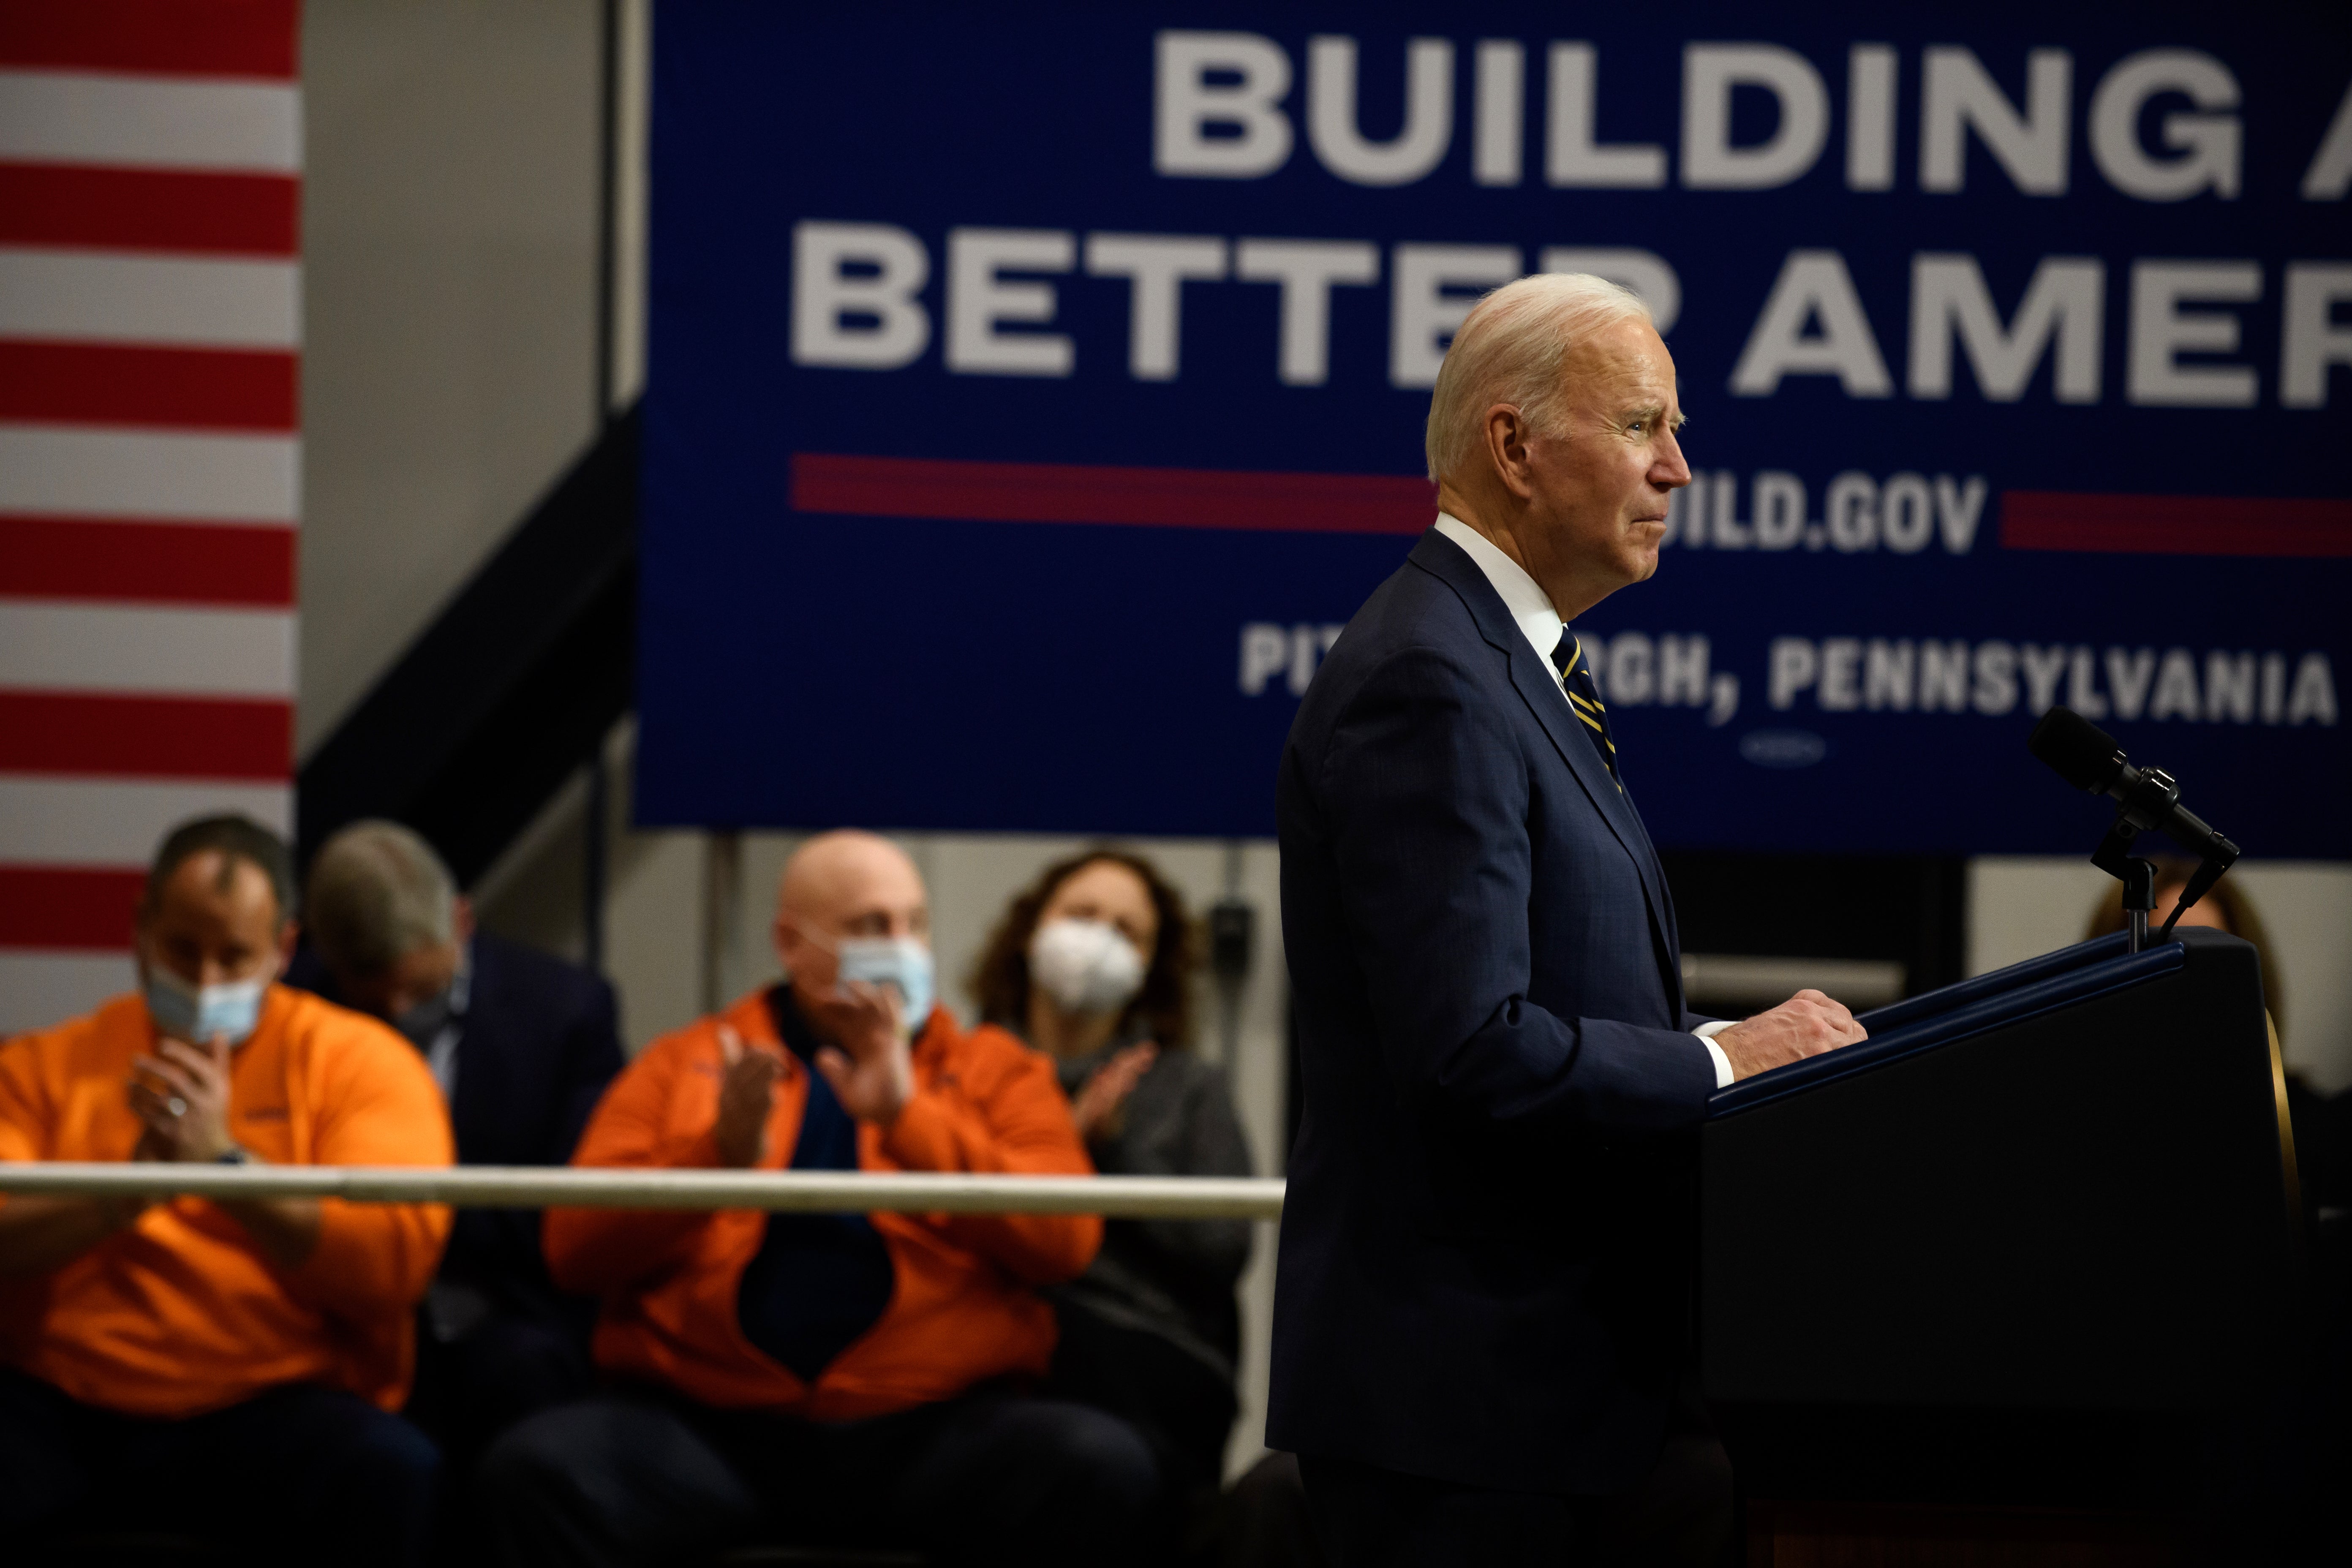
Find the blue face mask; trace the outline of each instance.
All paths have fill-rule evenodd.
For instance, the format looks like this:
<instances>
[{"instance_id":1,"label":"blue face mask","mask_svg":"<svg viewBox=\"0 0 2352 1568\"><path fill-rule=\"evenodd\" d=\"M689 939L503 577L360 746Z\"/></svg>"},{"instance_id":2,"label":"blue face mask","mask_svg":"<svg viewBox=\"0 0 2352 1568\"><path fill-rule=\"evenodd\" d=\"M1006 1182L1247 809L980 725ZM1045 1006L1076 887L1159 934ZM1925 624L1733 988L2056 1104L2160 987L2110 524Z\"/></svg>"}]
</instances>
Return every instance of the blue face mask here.
<instances>
[{"instance_id":1,"label":"blue face mask","mask_svg":"<svg viewBox=\"0 0 2352 1568\"><path fill-rule=\"evenodd\" d=\"M194 1044L207 1045L216 1037L225 1037L231 1046L242 1044L257 1028L263 997L271 980L268 975L246 981L197 987L159 963L146 964L142 989L152 1018L163 1034Z\"/></svg>"},{"instance_id":2,"label":"blue face mask","mask_svg":"<svg viewBox=\"0 0 2352 1568\"><path fill-rule=\"evenodd\" d=\"M928 946L915 938L854 938L842 941L838 949L839 980L844 983L856 981L894 989L899 997L901 1025L910 1032L919 1033L932 1008L935 995L933 957Z\"/></svg>"}]
</instances>

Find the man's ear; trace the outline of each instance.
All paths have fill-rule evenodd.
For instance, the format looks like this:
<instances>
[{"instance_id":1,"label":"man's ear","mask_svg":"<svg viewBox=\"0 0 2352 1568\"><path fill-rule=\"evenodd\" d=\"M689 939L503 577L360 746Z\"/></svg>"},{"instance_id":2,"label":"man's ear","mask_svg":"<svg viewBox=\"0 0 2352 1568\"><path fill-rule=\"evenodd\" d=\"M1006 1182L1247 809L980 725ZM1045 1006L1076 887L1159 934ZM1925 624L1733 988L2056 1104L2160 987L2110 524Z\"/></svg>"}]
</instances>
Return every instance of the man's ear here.
<instances>
[{"instance_id":1,"label":"man's ear","mask_svg":"<svg viewBox=\"0 0 2352 1568\"><path fill-rule=\"evenodd\" d=\"M1502 484L1516 499L1528 500L1534 494L1529 478L1526 421L1517 406L1499 403L1488 408L1482 422L1481 430L1488 461Z\"/></svg>"},{"instance_id":2,"label":"man's ear","mask_svg":"<svg viewBox=\"0 0 2352 1568\"><path fill-rule=\"evenodd\" d=\"M468 942L476 931L475 914L468 897L460 894L454 897L452 902L452 937L460 947Z\"/></svg>"},{"instance_id":3,"label":"man's ear","mask_svg":"<svg viewBox=\"0 0 2352 1568\"><path fill-rule=\"evenodd\" d=\"M278 939L281 975L291 964L299 941L300 930L298 921L289 918L282 922Z\"/></svg>"}]
</instances>

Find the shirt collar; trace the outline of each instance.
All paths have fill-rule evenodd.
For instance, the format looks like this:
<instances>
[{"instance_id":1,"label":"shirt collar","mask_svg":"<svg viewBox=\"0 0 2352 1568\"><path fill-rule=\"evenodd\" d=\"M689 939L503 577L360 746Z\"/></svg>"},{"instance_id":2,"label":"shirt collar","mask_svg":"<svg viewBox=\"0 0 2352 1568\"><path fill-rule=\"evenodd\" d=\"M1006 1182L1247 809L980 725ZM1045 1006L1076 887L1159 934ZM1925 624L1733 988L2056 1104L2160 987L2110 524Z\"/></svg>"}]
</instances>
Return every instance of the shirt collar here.
<instances>
[{"instance_id":1,"label":"shirt collar","mask_svg":"<svg viewBox=\"0 0 2352 1568\"><path fill-rule=\"evenodd\" d=\"M471 940L461 945L448 992L448 1014L425 1051L427 1065L446 1102L453 1103L458 1068L458 1053L469 1005L473 963L473 945Z\"/></svg>"},{"instance_id":2,"label":"shirt collar","mask_svg":"<svg viewBox=\"0 0 2352 1568\"><path fill-rule=\"evenodd\" d=\"M813 1024L799 1006L788 981L780 981L771 987L766 995L766 1003L778 1035L784 1045L805 1064L813 1066L815 1054L823 1043Z\"/></svg>"},{"instance_id":3,"label":"shirt collar","mask_svg":"<svg viewBox=\"0 0 2352 1568\"><path fill-rule=\"evenodd\" d=\"M462 1017L469 1007L473 962L473 943L470 939L460 947L450 986L450 1004L453 1016Z\"/></svg>"},{"instance_id":4,"label":"shirt collar","mask_svg":"<svg viewBox=\"0 0 2352 1568\"><path fill-rule=\"evenodd\" d=\"M1434 527L1468 554L1495 589L1547 671L1559 679L1551 658L1566 626L1546 592L1523 568L1485 535L1452 515L1440 512Z\"/></svg>"}]
</instances>

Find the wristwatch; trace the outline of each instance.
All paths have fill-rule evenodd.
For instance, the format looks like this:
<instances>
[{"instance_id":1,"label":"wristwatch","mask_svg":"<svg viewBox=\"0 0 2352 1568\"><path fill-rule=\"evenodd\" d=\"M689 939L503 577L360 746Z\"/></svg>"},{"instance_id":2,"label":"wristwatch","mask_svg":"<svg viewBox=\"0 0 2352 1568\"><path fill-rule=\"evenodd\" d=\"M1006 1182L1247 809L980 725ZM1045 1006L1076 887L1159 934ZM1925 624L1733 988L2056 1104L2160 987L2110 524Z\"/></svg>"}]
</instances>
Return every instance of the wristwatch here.
<instances>
[{"instance_id":1,"label":"wristwatch","mask_svg":"<svg viewBox=\"0 0 2352 1568\"><path fill-rule=\"evenodd\" d=\"M233 1145L227 1150L214 1158L214 1163L240 1165L255 1163L255 1158L250 1152L240 1146Z\"/></svg>"}]
</instances>

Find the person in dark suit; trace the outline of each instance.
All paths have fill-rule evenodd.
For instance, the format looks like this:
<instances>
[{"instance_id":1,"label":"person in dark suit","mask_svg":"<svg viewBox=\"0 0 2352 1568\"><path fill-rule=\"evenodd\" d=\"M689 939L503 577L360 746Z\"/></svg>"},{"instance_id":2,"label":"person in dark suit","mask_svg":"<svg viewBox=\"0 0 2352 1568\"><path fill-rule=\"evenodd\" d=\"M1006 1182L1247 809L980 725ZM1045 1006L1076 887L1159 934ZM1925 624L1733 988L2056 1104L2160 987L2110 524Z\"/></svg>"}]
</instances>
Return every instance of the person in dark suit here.
<instances>
[{"instance_id":1,"label":"person in dark suit","mask_svg":"<svg viewBox=\"0 0 2352 1568\"><path fill-rule=\"evenodd\" d=\"M1654 574L1670 492L1686 482L1673 363L1638 297L1594 277L1521 279L1481 300L1454 339L1433 396L1427 439L1439 521L1349 624L1309 688L1289 737L1277 781L1284 928L1302 1062L1304 1101L1280 1242L1267 1442L1297 1453L1318 1531L1339 1565L1712 1561L1728 1541L1730 1473L1687 1384L1691 1137L1710 1093L1734 1079L1861 1038L1847 1009L1813 991L1738 1025L1700 1018L1684 1005L1675 913L1658 858L1629 793L1640 760L1617 755L1604 702L1570 622L1609 594Z\"/></svg>"},{"instance_id":2,"label":"person in dark suit","mask_svg":"<svg viewBox=\"0 0 2352 1568\"><path fill-rule=\"evenodd\" d=\"M613 987L582 968L475 930L470 908L438 856L420 836L395 823L370 820L346 826L321 847L310 869L304 911L309 942L289 979L392 1024L424 1055L448 1104L461 1164L565 1165L603 1091L624 1066ZM595 1304L557 1291L541 1254L538 1211L462 1208L424 1308L416 1386L406 1414L444 1444L457 1475L493 1437L522 1417L584 1393L593 1379L588 1347Z\"/></svg>"}]
</instances>

